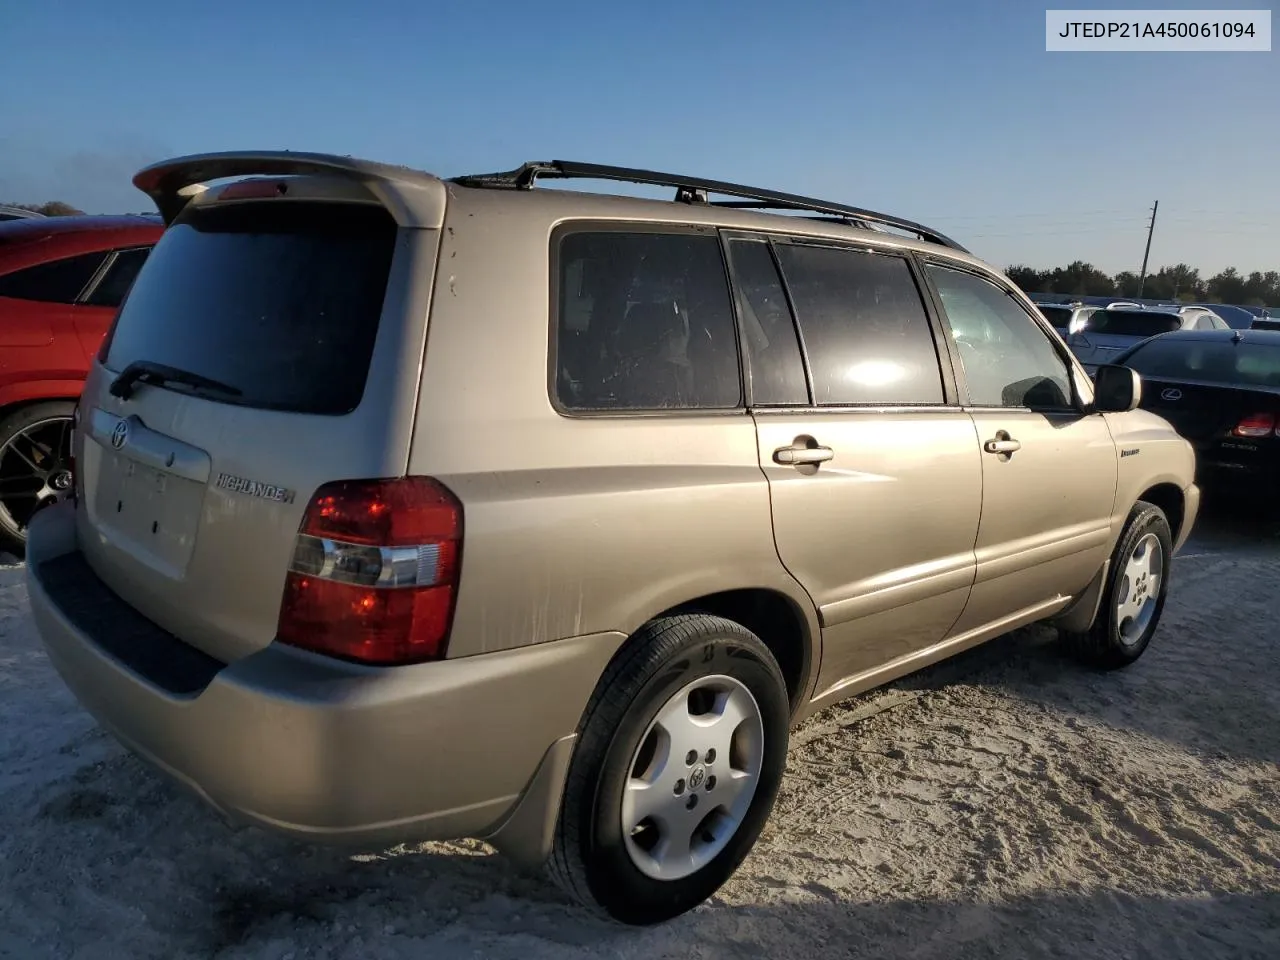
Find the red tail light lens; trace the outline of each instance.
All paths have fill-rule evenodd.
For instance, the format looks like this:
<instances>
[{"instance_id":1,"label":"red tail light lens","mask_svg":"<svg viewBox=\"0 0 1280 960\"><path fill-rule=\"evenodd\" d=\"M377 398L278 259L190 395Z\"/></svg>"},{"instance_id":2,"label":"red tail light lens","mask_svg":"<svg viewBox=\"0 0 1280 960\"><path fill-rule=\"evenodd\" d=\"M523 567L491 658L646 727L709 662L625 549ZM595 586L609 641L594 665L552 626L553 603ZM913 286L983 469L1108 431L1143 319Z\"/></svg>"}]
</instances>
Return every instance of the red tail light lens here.
<instances>
[{"instance_id":1,"label":"red tail light lens","mask_svg":"<svg viewBox=\"0 0 1280 960\"><path fill-rule=\"evenodd\" d=\"M1233 435L1241 437L1264 437L1272 433L1277 427L1275 415L1270 413L1255 413L1241 419L1232 431Z\"/></svg>"},{"instance_id":2,"label":"red tail light lens","mask_svg":"<svg viewBox=\"0 0 1280 960\"><path fill-rule=\"evenodd\" d=\"M378 665L397 665L444 657L456 599L462 534L462 505L445 486L429 478L410 477L391 480L344 481L322 486L312 498L305 513L285 587L277 633L278 641L343 659Z\"/></svg>"}]
</instances>

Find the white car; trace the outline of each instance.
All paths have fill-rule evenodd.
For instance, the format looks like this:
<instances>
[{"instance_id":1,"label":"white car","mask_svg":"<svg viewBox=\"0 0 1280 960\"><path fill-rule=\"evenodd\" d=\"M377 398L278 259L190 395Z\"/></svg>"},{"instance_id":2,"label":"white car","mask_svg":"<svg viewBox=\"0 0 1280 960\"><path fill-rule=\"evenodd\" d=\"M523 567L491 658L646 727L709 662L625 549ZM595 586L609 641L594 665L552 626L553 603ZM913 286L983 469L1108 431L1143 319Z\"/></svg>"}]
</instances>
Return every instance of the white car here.
<instances>
[{"instance_id":1,"label":"white car","mask_svg":"<svg viewBox=\"0 0 1280 960\"><path fill-rule=\"evenodd\" d=\"M1195 306L1146 308L1142 306L1116 303L1092 313L1081 328L1067 338L1067 344L1091 376L1099 365L1112 362L1115 356L1147 337L1178 330L1230 329L1229 325L1213 311Z\"/></svg>"}]
</instances>

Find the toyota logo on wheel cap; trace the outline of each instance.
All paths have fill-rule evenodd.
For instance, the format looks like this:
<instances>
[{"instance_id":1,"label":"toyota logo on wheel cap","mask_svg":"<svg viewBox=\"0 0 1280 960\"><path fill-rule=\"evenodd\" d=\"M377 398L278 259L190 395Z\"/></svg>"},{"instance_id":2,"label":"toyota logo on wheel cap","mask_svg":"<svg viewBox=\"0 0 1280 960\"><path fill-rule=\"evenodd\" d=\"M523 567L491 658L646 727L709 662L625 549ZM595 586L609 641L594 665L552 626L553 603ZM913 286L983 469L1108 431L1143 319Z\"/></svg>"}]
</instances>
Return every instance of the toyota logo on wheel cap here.
<instances>
[{"instance_id":1,"label":"toyota logo on wheel cap","mask_svg":"<svg viewBox=\"0 0 1280 960\"><path fill-rule=\"evenodd\" d=\"M1173 401L1181 399L1182 395L1182 391L1176 388L1169 388L1164 390L1161 394L1162 399Z\"/></svg>"},{"instance_id":2,"label":"toyota logo on wheel cap","mask_svg":"<svg viewBox=\"0 0 1280 960\"><path fill-rule=\"evenodd\" d=\"M125 445L128 439L129 431L129 427L127 421L122 420L117 423L113 429L111 434L110 441L113 448L120 449Z\"/></svg>"}]
</instances>

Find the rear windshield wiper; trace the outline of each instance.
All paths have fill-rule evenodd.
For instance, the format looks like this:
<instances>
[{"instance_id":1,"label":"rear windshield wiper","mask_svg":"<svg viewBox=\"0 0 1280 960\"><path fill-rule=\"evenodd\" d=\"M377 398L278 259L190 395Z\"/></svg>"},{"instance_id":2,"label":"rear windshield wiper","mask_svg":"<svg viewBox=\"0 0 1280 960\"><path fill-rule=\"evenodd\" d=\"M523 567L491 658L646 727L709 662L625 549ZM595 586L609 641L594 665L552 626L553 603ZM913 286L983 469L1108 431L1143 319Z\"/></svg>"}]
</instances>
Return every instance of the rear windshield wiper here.
<instances>
[{"instance_id":1,"label":"rear windshield wiper","mask_svg":"<svg viewBox=\"0 0 1280 960\"><path fill-rule=\"evenodd\" d=\"M130 363L111 383L109 390L112 395L127 400L133 395L137 383L146 383L158 386L166 384L179 384L200 392L212 393L232 397L242 396L242 391L235 387L201 375L152 361L141 360Z\"/></svg>"}]
</instances>

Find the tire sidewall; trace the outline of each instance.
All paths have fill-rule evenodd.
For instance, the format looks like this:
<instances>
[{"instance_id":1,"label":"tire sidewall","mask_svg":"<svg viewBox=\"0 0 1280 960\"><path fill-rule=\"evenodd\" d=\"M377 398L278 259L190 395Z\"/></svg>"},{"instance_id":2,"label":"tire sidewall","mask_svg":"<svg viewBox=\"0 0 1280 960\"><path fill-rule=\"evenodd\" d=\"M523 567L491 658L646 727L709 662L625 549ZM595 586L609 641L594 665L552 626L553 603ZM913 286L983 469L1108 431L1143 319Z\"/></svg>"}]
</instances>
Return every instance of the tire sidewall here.
<instances>
[{"instance_id":1,"label":"tire sidewall","mask_svg":"<svg viewBox=\"0 0 1280 960\"><path fill-rule=\"evenodd\" d=\"M1108 644L1115 652L1131 662L1139 657L1150 643L1159 625L1167 597L1173 556L1172 532L1164 513L1154 506L1148 505L1131 519L1120 542L1111 574L1111 583L1107 595L1106 626ZM1162 569L1155 610L1144 636L1136 643L1126 645L1121 636L1116 608L1116 600L1123 581L1125 566L1138 541L1148 533L1156 534L1162 550Z\"/></svg>"},{"instance_id":2,"label":"tire sidewall","mask_svg":"<svg viewBox=\"0 0 1280 960\"><path fill-rule=\"evenodd\" d=\"M589 830L584 833L582 851L587 883L595 900L623 922L656 923L680 914L715 893L747 856L770 814L785 767L790 706L778 671L764 646L752 636L736 636L726 632L692 638L688 645L656 666L639 690L600 759L594 794L589 800ZM631 860L622 832L621 802L635 752L660 708L684 686L702 677L721 674L733 677L748 687L760 710L764 737L764 756L756 793L745 817L727 846L695 874L673 881L658 881L642 873Z\"/></svg>"},{"instance_id":3,"label":"tire sidewall","mask_svg":"<svg viewBox=\"0 0 1280 960\"><path fill-rule=\"evenodd\" d=\"M15 410L0 419L0 448L10 441L18 432L41 421L61 418L72 419L76 405L75 401L50 400L33 403ZM0 509L0 549L7 549L21 557L25 551L25 533L13 523L12 518L5 509Z\"/></svg>"}]
</instances>

